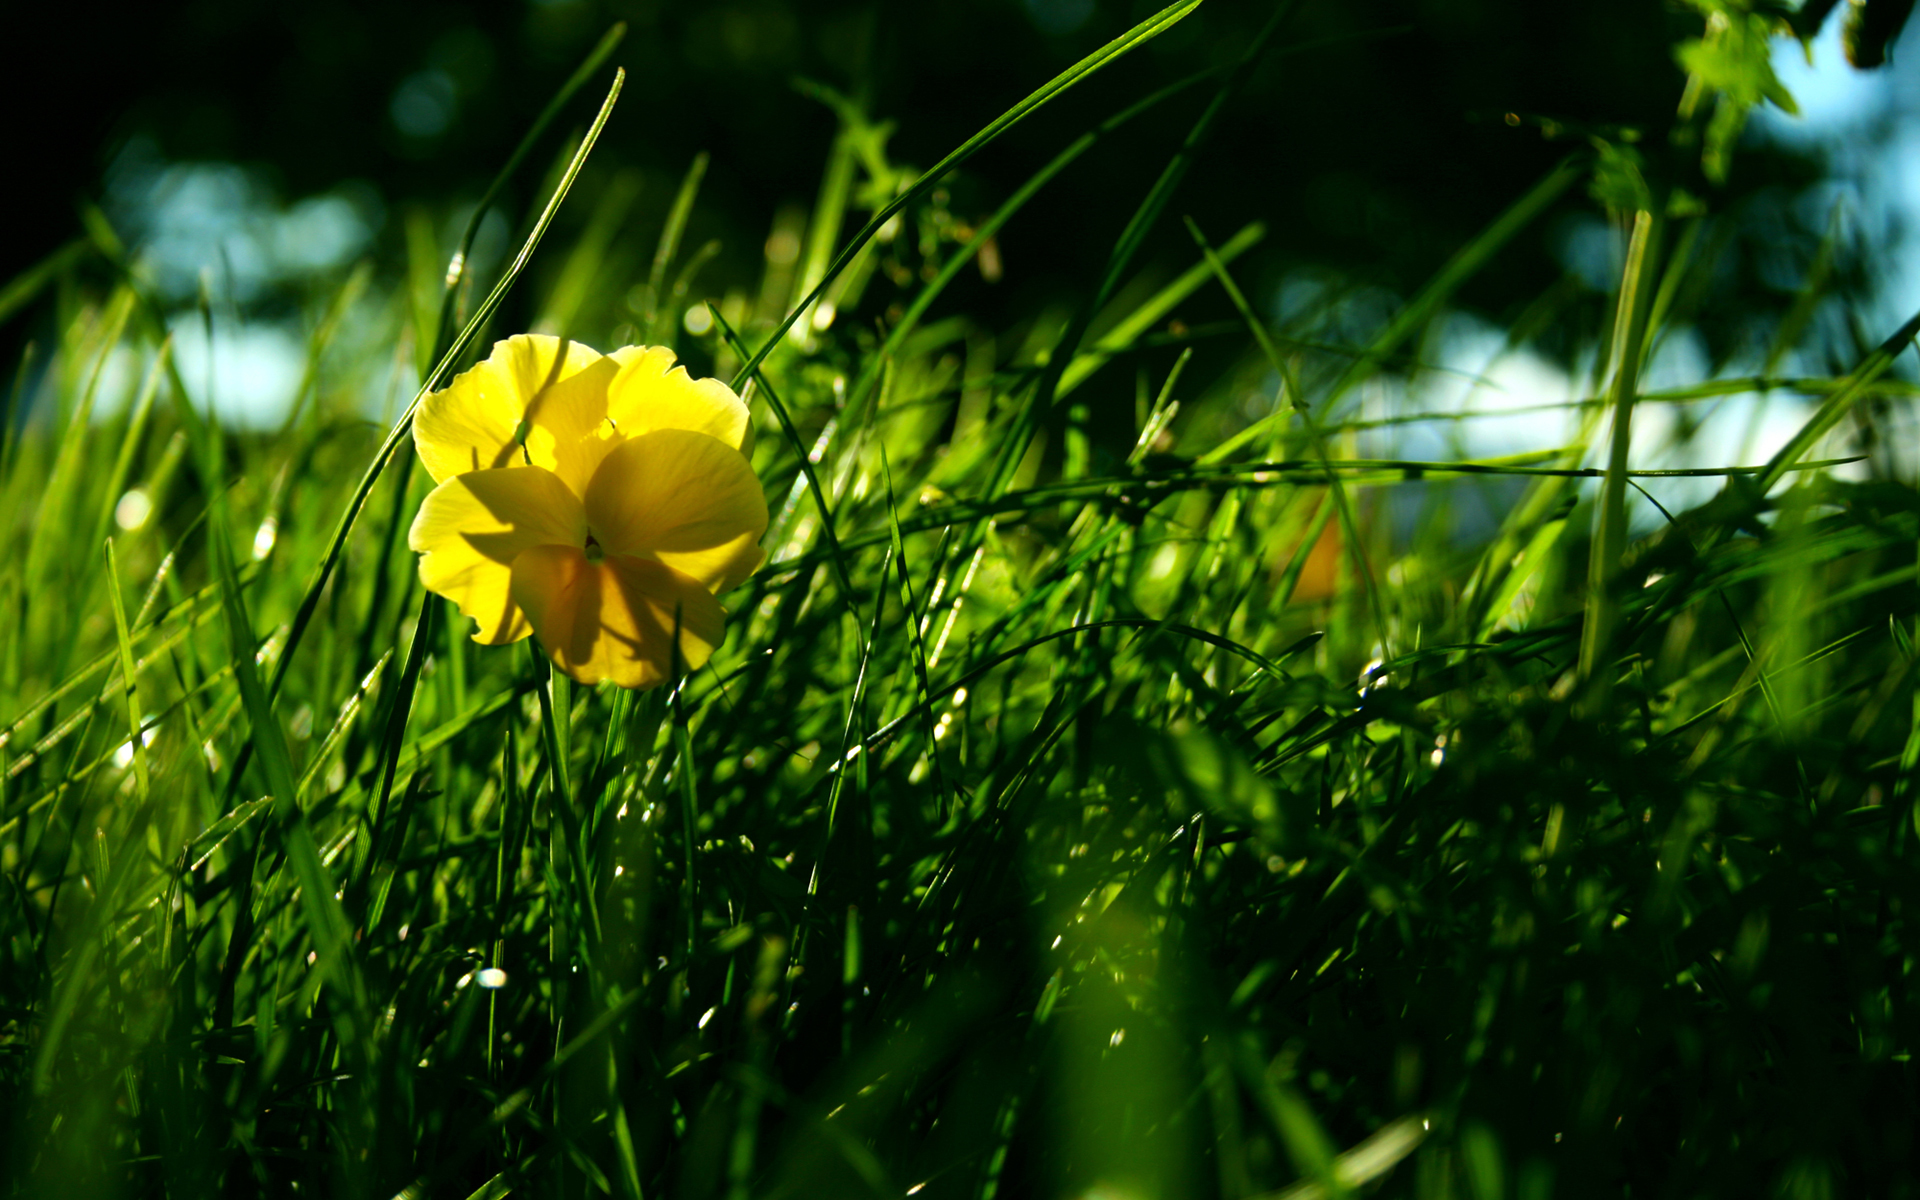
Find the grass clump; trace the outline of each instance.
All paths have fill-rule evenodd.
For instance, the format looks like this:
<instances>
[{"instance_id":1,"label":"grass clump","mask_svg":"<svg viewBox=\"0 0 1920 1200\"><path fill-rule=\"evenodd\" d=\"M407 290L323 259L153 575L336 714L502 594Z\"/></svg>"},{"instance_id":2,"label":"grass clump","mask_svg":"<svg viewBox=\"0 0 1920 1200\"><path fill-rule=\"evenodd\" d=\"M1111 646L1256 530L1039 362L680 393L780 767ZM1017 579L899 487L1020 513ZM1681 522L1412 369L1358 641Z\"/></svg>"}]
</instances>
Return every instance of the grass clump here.
<instances>
[{"instance_id":1,"label":"grass clump","mask_svg":"<svg viewBox=\"0 0 1920 1200\"><path fill-rule=\"evenodd\" d=\"M1030 192L975 230L941 235L933 189L950 168L1108 60L1095 56L1042 89L928 174L897 171L851 103L806 237L758 294L688 309L703 251L678 245L700 168L675 203L639 311L614 311L629 285L567 260L529 317L680 348L746 390L773 513L768 566L731 597L728 644L676 687L638 694L574 687L534 653L474 647L457 612L419 589L402 534L425 488L398 424L372 430L330 389L366 370L340 321L317 320L303 405L273 433L220 430L130 257L100 228L83 254L120 272L93 288L63 260L46 342L23 363L0 465L0 915L0 1172L17 1195L1211 1196L1906 1195L1914 1190L1914 772L1920 751L1913 631L1920 497L1882 454L1845 476L1805 459L1826 444L1836 458L1915 392L1887 370L1911 326L1845 377L1762 381L1822 403L1774 461L1702 472L1725 483L1711 501L1630 529L1631 498L1659 486L1605 430L1633 406L1712 403L1723 380L1643 395L1636 374L1709 261L1688 249L1716 217L1628 190L1640 214L1617 297L1558 315L1564 339L1612 349L1565 408L1574 437L1507 460L1365 459L1369 390L1416 376L1457 287L1589 171L1616 197L1620 155L1574 159L1491 223L1421 294L1354 343L1315 307L1273 325L1245 300L1233 267L1261 230L1214 242L1194 225L1181 274L1143 276L1140 247L1177 214L1177 183L1237 76L1197 80L1195 134L1158 176L1073 315L986 329L939 299ZM429 385L483 353L546 221L480 304L427 230L372 342L411 348ZM1168 320L1217 302L1244 357L1196 370L1204 330ZM592 146L569 145L548 218ZM118 409L102 393L126 363L138 367ZM1141 41L1185 14L1178 4L1128 36Z\"/></svg>"}]
</instances>

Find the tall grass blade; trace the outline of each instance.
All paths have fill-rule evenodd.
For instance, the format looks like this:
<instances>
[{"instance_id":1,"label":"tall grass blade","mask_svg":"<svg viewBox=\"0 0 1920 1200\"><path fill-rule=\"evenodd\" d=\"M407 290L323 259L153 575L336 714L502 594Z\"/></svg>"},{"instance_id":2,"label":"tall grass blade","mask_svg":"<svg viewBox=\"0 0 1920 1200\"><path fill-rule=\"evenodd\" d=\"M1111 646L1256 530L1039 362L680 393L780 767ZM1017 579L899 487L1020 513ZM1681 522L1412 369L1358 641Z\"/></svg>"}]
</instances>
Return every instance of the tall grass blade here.
<instances>
[{"instance_id":1,"label":"tall grass blade","mask_svg":"<svg viewBox=\"0 0 1920 1200\"><path fill-rule=\"evenodd\" d=\"M1626 525L1625 500L1631 439L1631 418L1637 395L1651 301L1653 273L1657 270L1662 219L1644 209L1636 215L1618 296L1611 361L1611 435L1606 473L1601 489L1587 577L1586 620L1582 635L1579 669L1594 705L1604 705L1611 683L1604 657L1610 648L1619 607L1615 581L1625 543Z\"/></svg>"},{"instance_id":2,"label":"tall grass blade","mask_svg":"<svg viewBox=\"0 0 1920 1200\"><path fill-rule=\"evenodd\" d=\"M1054 99L1108 65L1166 31L1197 9L1203 0L1176 0L1071 66L999 116L924 172L919 180L879 210L842 250L837 254L814 289L803 296L755 353L747 358L732 381L738 391L799 319L853 260L859 251L892 217L934 189L953 170Z\"/></svg>"}]
</instances>

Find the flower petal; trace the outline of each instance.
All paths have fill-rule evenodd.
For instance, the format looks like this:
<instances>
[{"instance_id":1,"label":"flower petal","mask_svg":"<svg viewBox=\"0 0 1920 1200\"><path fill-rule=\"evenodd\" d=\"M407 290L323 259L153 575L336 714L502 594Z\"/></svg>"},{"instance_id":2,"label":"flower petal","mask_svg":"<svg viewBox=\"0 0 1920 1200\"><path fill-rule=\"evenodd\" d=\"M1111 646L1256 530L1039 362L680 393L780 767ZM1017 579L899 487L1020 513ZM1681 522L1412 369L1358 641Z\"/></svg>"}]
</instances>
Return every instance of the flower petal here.
<instances>
[{"instance_id":1,"label":"flower petal","mask_svg":"<svg viewBox=\"0 0 1920 1200\"><path fill-rule=\"evenodd\" d=\"M413 434L420 457L436 483L470 471L534 463L552 469L559 465L556 448L569 447L600 426L605 415L605 387L617 374L620 364L579 343L544 335L519 335L496 343L488 359L456 377L447 387L426 397L415 416ZM524 438L527 453L519 451Z\"/></svg>"},{"instance_id":2,"label":"flower petal","mask_svg":"<svg viewBox=\"0 0 1920 1200\"><path fill-rule=\"evenodd\" d=\"M674 367L674 351L663 347L626 347L608 356L620 362L620 370L609 388L607 413L621 432L629 437L659 429L681 429L708 434L744 453L751 454L752 430L747 407L731 388L715 378L693 379L684 367Z\"/></svg>"},{"instance_id":3,"label":"flower petal","mask_svg":"<svg viewBox=\"0 0 1920 1200\"><path fill-rule=\"evenodd\" d=\"M593 564L582 550L569 546L543 545L524 551L512 565L512 592L554 664L578 681L590 685L607 679L627 688L651 688L683 673L703 666L724 635L724 610L699 582L655 561L613 554ZM678 664L672 650L676 628L679 635Z\"/></svg>"},{"instance_id":4,"label":"flower petal","mask_svg":"<svg viewBox=\"0 0 1920 1200\"><path fill-rule=\"evenodd\" d=\"M551 542L583 546L587 530L580 501L555 474L541 468L519 467L469 472L444 481L425 498L409 532L409 547L422 555L418 569L424 587L451 600L479 625L473 640L499 645L525 636L530 629L510 594L510 565L527 548Z\"/></svg>"},{"instance_id":5,"label":"flower petal","mask_svg":"<svg viewBox=\"0 0 1920 1200\"><path fill-rule=\"evenodd\" d=\"M765 559L757 543L768 527L768 512L763 491L745 456L715 437L679 429L663 429L630 438L609 452L587 489L585 504L590 531L611 552L651 555L717 593L740 583Z\"/></svg>"}]
</instances>

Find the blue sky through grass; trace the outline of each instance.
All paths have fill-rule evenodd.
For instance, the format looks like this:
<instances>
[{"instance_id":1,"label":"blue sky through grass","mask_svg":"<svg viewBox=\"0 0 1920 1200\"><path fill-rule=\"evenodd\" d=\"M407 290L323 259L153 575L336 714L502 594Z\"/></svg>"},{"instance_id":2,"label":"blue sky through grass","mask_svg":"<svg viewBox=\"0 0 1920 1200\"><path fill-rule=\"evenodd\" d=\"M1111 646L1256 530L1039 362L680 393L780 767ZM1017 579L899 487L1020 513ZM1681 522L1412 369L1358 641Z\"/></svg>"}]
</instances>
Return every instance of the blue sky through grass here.
<instances>
[{"instance_id":1,"label":"blue sky through grass","mask_svg":"<svg viewBox=\"0 0 1920 1200\"><path fill-rule=\"evenodd\" d=\"M1829 180L1801 199L1801 226L1821 230L1837 203L1863 244L1880 248L1869 268L1873 286L1861 315L1869 332L1890 331L1920 307L1920 260L1911 251L1920 226L1920 22L1909 27L1884 69L1866 73L1850 68L1842 52L1838 14L1812 46L1811 63L1799 43L1783 39L1776 44L1774 67L1802 108L1799 117L1768 107L1756 114L1748 136L1818 151L1829 163ZM1552 407L1583 396L1592 360L1563 366L1525 347L1506 346L1505 331L1468 315L1450 316L1428 344L1437 369L1404 386L1385 386L1366 402L1368 419L1419 413L1485 415L1379 429L1363 442L1364 454L1423 460L1496 457L1568 444L1580 436L1580 412ZM1811 411L1801 397L1745 393L1681 407L1649 403L1636 414L1634 464L1645 469L1762 463L1791 437ZM1621 254L1619 234L1596 216L1567 220L1549 234L1564 266L1599 291L1611 286ZM1714 373L1699 337L1685 328L1665 334L1645 375L1645 390L1654 391L1757 372L1760 362L1736 358ZM1648 485L1670 509L1702 503L1721 486L1713 479L1672 479ZM1903 470L1915 467L1909 437L1891 439L1890 452ZM1789 354L1783 373L1821 374L1820 367ZM1636 526L1647 529L1661 518L1637 496ZM1588 461L1596 463L1603 438L1597 436Z\"/></svg>"},{"instance_id":2,"label":"blue sky through grass","mask_svg":"<svg viewBox=\"0 0 1920 1200\"><path fill-rule=\"evenodd\" d=\"M1796 118L1768 108L1755 121L1757 135L1791 145L1816 147L1827 157L1829 176L1823 195L1808 199L1825 207L1838 200L1846 204L1846 216L1880 253L1873 263L1877 285L1867 315L1891 329L1920 308L1920 262L1913 254L1913 239L1920 230L1920 20L1910 24L1890 53L1888 66L1872 72L1853 71L1844 60L1837 14L1813 46L1812 62L1791 42L1780 42L1774 54L1775 71L1800 103L1801 115Z\"/></svg>"},{"instance_id":3,"label":"blue sky through grass","mask_svg":"<svg viewBox=\"0 0 1920 1200\"><path fill-rule=\"evenodd\" d=\"M131 239L161 296L177 307L176 350L189 385L211 379L210 400L223 422L238 428L269 428L282 419L304 373L305 325L283 300L309 285L325 286L371 247L386 218L381 199L371 187L352 187L287 203L256 175L232 163L163 163L148 143L135 141L121 155L110 178L109 210ZM1777 43L1775 68L1802 105L1799 118L1767 108L1756 114L1749 136L1818 149L1830 162L1831 178L1800 202L1820 211L1800 214L1803 226L1821 228L1837 202L1868 245L1882 247L1865 316L1869 329L1890 328L1920 306L1920 266L1906 250L1920 224L1920 70L1907 60L1920 53L1920 35L1910 28L1886 69L1866 74L1846 66L1835 19L1814 45L1811 65L1796 42ZM1529 348L1505 346L1505 331L1467 314L1453 314L1427 343L1429 359L1440 367L1407 383L1385 382L1363 401L1367 419L1427 412L1484 416L1376 430L1362 439L1363 454L1413 459L1488 458L1569 444L1581 434L1581 411L1554 407L1583 396L1591 363L1558 364ZM1684 415L1665 405L1646 406L1636 428L1636 464L1650 468L1761 462L1792 435L1808 409L1797 397L1748 394L1692 405ZM1564 265L1603 291L1617 268L1619 236L1596 216L1568 220L1548 233ZM1698 383L1711 373L1706 354L1695 334L1681 328L1666 335L1648 372L1648 390ZM351 387L361 413L379 419L396 383L383 370L368 372ZM1698 503L1717 485L1700 480L1663 482L1659 497L1671 506ZM131 390L139 365L117 366L103 391L103 412ZM390 321L366 301L361 326L367 334ZM1759 364L1735 359L1720 370L1721 375L1751 374ZM211 332L195 310L203 292L211 301ZM1786 371L1817 369L1789 360Z\"/></svg>"}]
</instances>

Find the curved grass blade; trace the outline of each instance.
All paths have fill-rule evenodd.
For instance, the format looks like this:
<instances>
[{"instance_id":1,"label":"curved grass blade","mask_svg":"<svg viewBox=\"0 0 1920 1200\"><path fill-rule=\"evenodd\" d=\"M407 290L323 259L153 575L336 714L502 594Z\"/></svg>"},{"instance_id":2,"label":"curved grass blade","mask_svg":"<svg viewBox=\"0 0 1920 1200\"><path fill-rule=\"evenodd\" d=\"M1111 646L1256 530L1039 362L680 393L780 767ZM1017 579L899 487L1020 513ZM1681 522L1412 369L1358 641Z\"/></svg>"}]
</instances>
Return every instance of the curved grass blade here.
<instances>
[{"instance_id":1,"label":"curved grass blade","mask_svg":"<svg viewBox=\"0 0 1920 1200\"><path fill-rule=\"evenodd\" d=\"M1370 345L1367 356L1351 365L1331 390L1324 406L1329 406L1370 374L1412 334L1437 312L1440 307L1497 252L1586 172L1585 155L1570 155L1463 248L1455 253Z\"/></svg>"},{"instance_id":2,"label":"curved grass blade","mask_svg":"<svg viewBox=\"0 0 1920 1200\"><path fill-rule=\"evenodd\" d=\"M756 353L746 359L731 383L737 392L805 312L810 310L836 278L850 265L861 248L896 214L937 186L946 175L1033 113L1091 75L1175 25L1199 6L1202 0L1177 0L1074 64L1005 112L939 161L892 201L879 210L833 259L818 284L793 307Z\"/></svg>"},{"instance_id":3,"label":"curved grass blade","mask_svg":"<svg viewBox=\"0 0 1920 1200\"><path fill-rule=\"evenodd\" d=\"M1294 6L1291 0L1283 0L1253 39L1130 218L1109 256L1099 283L1077 313L1045 366L1035 390L1004 439L987 488L990 496L1008 487L1032 440L1058 400L1058 388L1095 317L1113 295L1138 252L1211 135L1214 124Z\"/></svg>"},{"instance_id":4,"label":"curved grass blade","mask_svg":"<svg viewBox=\"0 0 1920 1200\"><path fill-rule=\"evenodd\" d=\"M640 325L643 342L653 345L658 334L659 313L664 298L661 291L666 281L666 274L677 254L684 230L709 162L709 155L703 151L695 156L681 184L662 230L648 278L646 295L647 301Z\"/></svg>"},{"instance_id":5,"label":"curved grass blade","mask_svg":"<svg viewBox=\"0 0 1920 1200\"><path fill-rule=\"evenodd\" d=\"M249 744L257 748L273 800L273 816L286 832L286 850L299 886L305 925L319 955L315 968L320 978L337 986L346 1002L346 1012L336 1015L344 1044L354 1045L371 1032L367 992L352 950L351 929L306 815L298 806L296 777L285 739L255 665L255 640L234 567L224 497L216 500L208 535L220 585L232 664L251 731ZM237 761L232 771L236 779L244 768Z\"/></svg>"},{"instance_id":6,"label":"curved grass blade","mask_svg":"<svg viewBox=\"0 0 1920 1200\"><path fill-rule=\"evenodd\" d=\"M854 599L856 593L847 569L832 510L821 486L808 447L800 437L788 411L766 379L755 366L754 375L795 455L809 492L820 514L823 532L837 581L857 624L859 615ZM745 346L717 306L709 302L707 307L727 343L738 354L745 355Z\"/></svg>"},{"instance_id":7,"label":"curved grass blade","mask_svg":"<svg viewBox=\"0 0 1920 1200\"><path fill-rule=\"evenodd\" d=\"M150 782L137 686L137 676L124 601L120 591L119 572L112 539L105 538L104 549L108 588L114 620L130 734L128 743L140 798L143 804L150 793Z\"/></svg>"},{"instance_id":8,"label":"curved grass blade","mask_svg":"<svg viewBox=\"0 0 1920 1200\"><path fill-rule=\"evenodd\" d=\"M132 471L134 457L145 435L159 383L171 354L172 340L170 336L161 345L137 396L127 430L103 491L101 507L95 519L92 539L95 544L106 538L115 506L123 493Z\"/></svg>"},{"instance_id":9,"label":"curved grass blade","mask_svg":"<svg viewBox=\"0 0 1920 1200\"><path fill-rule=\"evenodd\" d=\"M859 745L864 754L887 744L913 721L922 719L924 710L963 688L968 688L996 668L1044 644L1095 630L1110 628L1134 628L1169 632L1210 645L1242 658L1277 680L1285 680L1285 673L1276 662L1233 640L1184 624L1145 618L1111 618L1103 620L1081 623L1047 633L1002 652L980 663L950 682L932 689L924 700L871 734ZM1307 648L1313 641L1304 640L1289 648L1288 653ZM829 769L837 771L844 763L836 763Z\"/></svg>"},{"instance_id":10,"label":"curved grass blade","mask_svg":"<svg viewBox=\"0 0 1920 1200\"><path fill-rule=\"evenodd\" d=\"M1228 271L1225 262L1189 216L1186 226L1204 255L1206 265L1221 284L1277 374L1285 382L1284 395L1305 424L1313 450L1324 467L1328 462L1325 434L1300 392L1286 361ZM1391 638L1375 575L1342 478L1328 467L1326 481L1351 559L1364 587L1382 657L1392 658ZM1216 460L1224 449L1266 423L1257 423L1207 456L1205 460ZM1282 408L1267 420L1279 418L1286 410Z\"/></svg>"},{"instance_id":11,"label":"curved grass blade","mask_svg":"<svg viewBox=\"0 0 1920 1200\"><path fill-rule=\"evenodd\" d=\"M980 223L971 239L944 262L934 279L921 289L889 334L881 350L870 358L866 369L850 394L861 398L879 377L885 363L896 356L932 304L980 251L1044 186L1091 148L1123 127L1131 120L1200 81L1218 74L1209 70L1178 81L1133 104L1073 141L1037 172L984 221ZM1095 368L1077 363L1067 373L1073 384L1063 384L1063 390L1076 384Z\"/></svg>"},{"instance_id":12,"label":"curved grass blade","mask_svg":"<svg viewBox=\"0 0 1920 1200\"><path fill-rule=\"evenodd\" d=\"M437 345L450 323L467 270L472 246L484 218L501 191L524 163L527 157L558 115L577 92L600 67L625 36L626 22L617 22L610 29L542 110L476 204L449 264L443 287L441 310L434 334L435 350L446 349Z\"/></svg>"},{"instance_id":13,"label":"curved grass blade","mask_svg":"<svg viewBox=\"0 0 1920 1200\"><path fill-rule=\"evenodd\" d=\"M1663 221L1649 210L1637 213L1624 267L1616 314L1611 375L1612 436L1590 555L1579 674L1591 690L1591 703L1597 706L1605 703L1610 683L1601 663L1612 638L1620 603L1613 589L1626 537L1625 495L1631 434L1631 419L1647 337L1653 275L1657 266Z\"/></svg>"},{"instance_id":14,"label":"curved grass blade","mask_svg":"<svg viewBox=\"0 0 1920 1200\"><path fill-rule=\"evenodd\" d=\"M620 68L596 117L518 254L460 333L446 349L380 447L337 522L326 553L312 574L298 606L268 694L277 695L325 588L377 480L403 439L409 435L416 410L495 312L527 266L605 126L624 84L625 72Z\"/></svg>"},{"instance_id":15,"label":"curved grass blade","mask_svg":"<svg viewBox=\"0 0 1920 1200\"><path fill-rule=\"evenodd\" d=\"M1763 494L1772 488L1817 441L1837 424L1853 405L1890 366L1895 358L1920 335L1920 312L1916 314L1869 355L1822 404L1796 434L1771 458L1754 485L1758 493Z\"/></svg>"}]
</instances>

